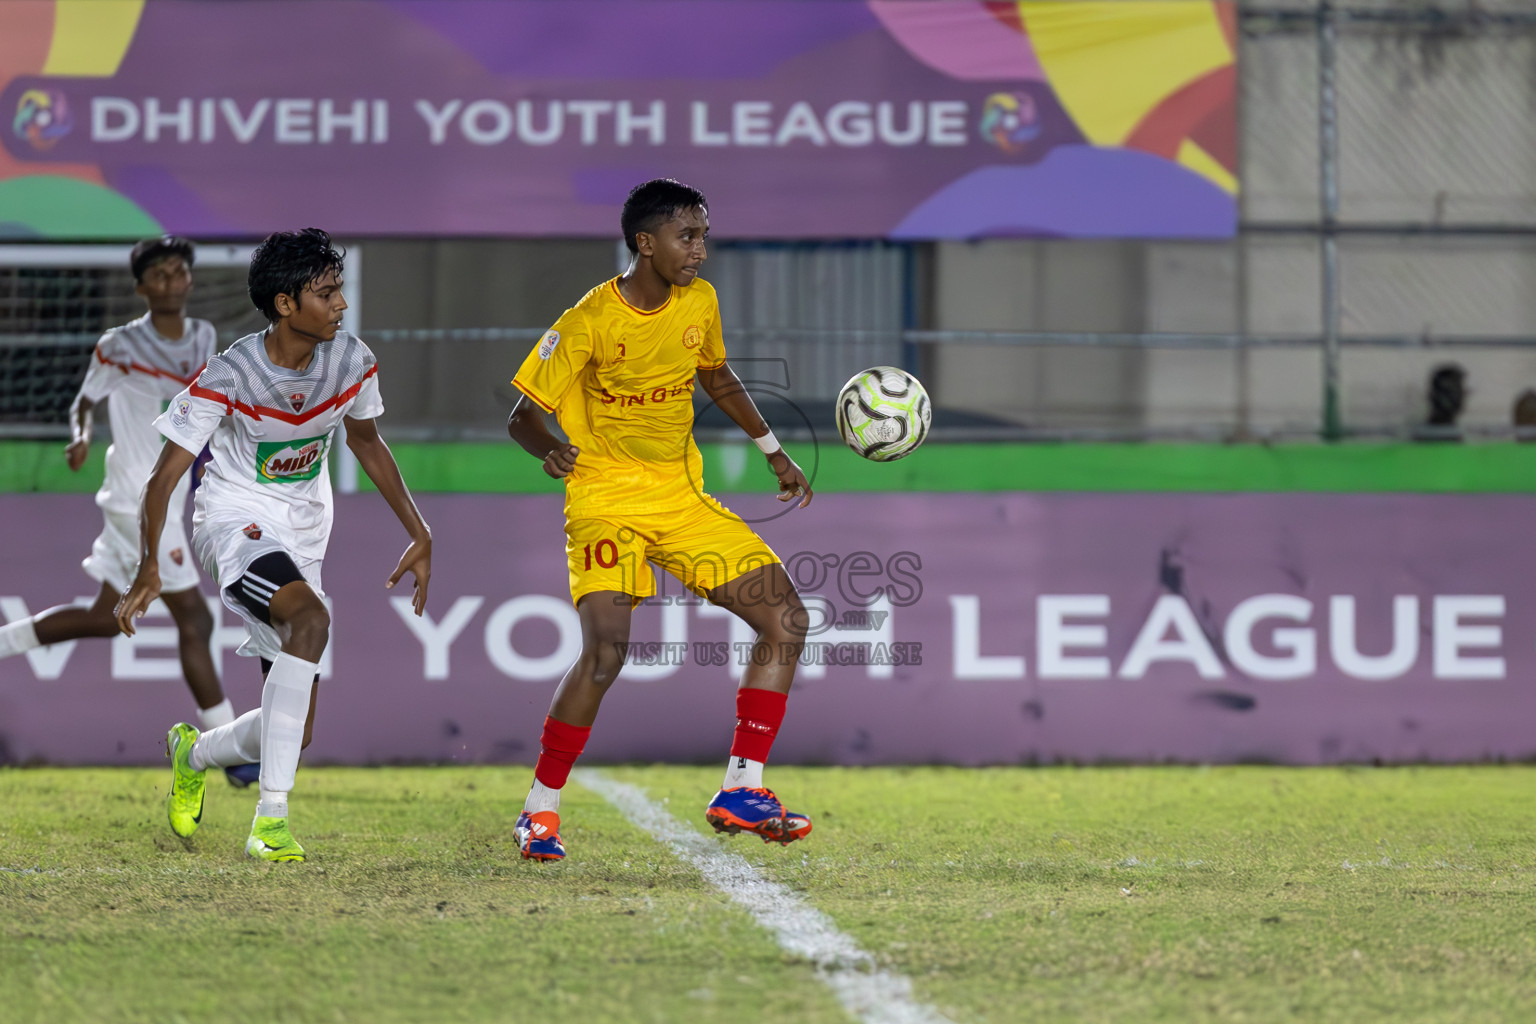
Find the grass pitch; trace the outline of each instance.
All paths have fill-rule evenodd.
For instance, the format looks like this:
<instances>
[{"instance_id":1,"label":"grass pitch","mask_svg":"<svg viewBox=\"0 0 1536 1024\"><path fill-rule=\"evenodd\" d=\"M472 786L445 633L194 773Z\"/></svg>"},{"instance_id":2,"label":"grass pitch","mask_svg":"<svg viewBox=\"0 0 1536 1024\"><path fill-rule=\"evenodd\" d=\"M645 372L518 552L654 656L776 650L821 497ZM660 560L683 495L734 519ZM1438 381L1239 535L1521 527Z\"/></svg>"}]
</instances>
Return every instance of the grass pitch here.
<instances>
[{"instance_id":1,"label":"grass pitch","mask_svg":"<svg viewBox=\"0 0 1536 1024\"><path fill-rule=\"evenodd\" d=\"M771 781L790 807L815 816L814 835L785 849L744 837L720 841L825 912L883 965L912 978L916 996L957 1021L1480 1021L1536 1018L1536 937L1531 926L1536 842L1526 829L1536 768L1493 766L1470 768L771 769ZM808 1022L849 1020L808 964L782 951L767 932L606 803L573 783L565 793L562 831L572 855L558 866L522 863L510 842L510 826L527 784L527 768L303 769L294 798L294 830L312 854L306 865L259 866L241 853L255 798L212 778L203 827L188 844L169 834L162 806L169 769L0 769L0 1016L9 1021L739 1021L766 1015ZM719 783L717 768L631 767L609 770L703 830L702 807Z\"/></svg>"}]
</instances>

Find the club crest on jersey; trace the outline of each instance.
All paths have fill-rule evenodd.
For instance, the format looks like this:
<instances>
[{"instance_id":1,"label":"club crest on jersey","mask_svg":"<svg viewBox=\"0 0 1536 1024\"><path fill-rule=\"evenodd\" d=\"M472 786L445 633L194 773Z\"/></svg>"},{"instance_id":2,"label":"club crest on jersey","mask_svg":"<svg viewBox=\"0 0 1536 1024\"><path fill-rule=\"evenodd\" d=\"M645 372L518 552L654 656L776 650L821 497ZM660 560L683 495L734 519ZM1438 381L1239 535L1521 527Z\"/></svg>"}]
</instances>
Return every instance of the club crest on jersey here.
<instances>
[{"instance_id":1,"label":"club crest on jersey","mask_svg":"<svg viewBox=\"0 0 1536 1024\"><path fill-rule=\"evenodd\" d=\"M539 343L537 350L540 360L548 360L552 355L561 338L559 331L551 329L544 334Z\"/></svg>"},{"instance_id":2,"label":"club crest on jersey","mask_svg":"<svg viewBox=\"0 0 1536 1024\"><path fill-rule=\"evenodd\" d=\"M262 531L258 524L253 522L241 530L250 540L257 540L261 539Z\"/></svg>"},{"instance_id":3,"label":"club crest on jersey","mask_svg":"<svg viewBox=\"0 0 1536 1024\"><path fill-rule=\"evenodd\" d=\"M312 479L318 475L322 467L328 436L322 435L317 437L271 442L261 442L257 444L256 465L257 481L261 483L289 483Z\"/></svg>"},{"instance_id":4,"label":"club crest on jersey","mask_svg":"<svg viewBox=\"0 0 1536 1024\"><path fill-rule=\"evenodd\" d=\"M682 338L682 342L685 348L692 349L698 348L702 343L702 333L700 329L697 325L690 325L685 331Z\"/></svg>"},{"instance_id":5,"label":"club crest on jersey","mask_svg":"<svg viewBox=\"0 0 1536 1024\"><path fill-rule=\"evenodd\" d=\"M300 412L305 402L306 396L301 393L296 393L287 397L295 413Z\"/></svg>"},{"instance_id":6,"label":"club crest on jersey","mask_svg":"<svg viewBox=\"0 0 1536 1024\"><path fill-rule=\"evenodd\" d=\"M169 556L176 565L181 566L184 561L183 549L177 548L170 551Z\"/></svg>"}]
</instances>

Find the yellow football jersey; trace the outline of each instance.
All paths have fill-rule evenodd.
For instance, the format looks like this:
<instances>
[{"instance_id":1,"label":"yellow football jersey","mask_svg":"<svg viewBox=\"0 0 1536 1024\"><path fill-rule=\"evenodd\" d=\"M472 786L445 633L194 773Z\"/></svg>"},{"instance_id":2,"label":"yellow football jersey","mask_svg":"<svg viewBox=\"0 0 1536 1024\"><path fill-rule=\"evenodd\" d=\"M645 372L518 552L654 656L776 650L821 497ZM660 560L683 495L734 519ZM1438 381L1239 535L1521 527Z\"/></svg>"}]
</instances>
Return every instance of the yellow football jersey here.
<instances>
[{"instance_id":1,"label":"yellow football jersey","mask_svg":"<svg viewBox=\"0 0 1536 1024\"><path fill-rule=\"evenodd\" d=\"M567 517L660 512L686 507L702 487L702 460L692 435L694 378L698 369L718 367L726 361L716 292L701 278L685 288L673 287L666 303L652 311L639 310L622 298L615 278L593 289L559 319L525 360L511 382L548 412L553 412L567 436L580 450L575 470L565 479Z\"/></svg>"}]
</instances>

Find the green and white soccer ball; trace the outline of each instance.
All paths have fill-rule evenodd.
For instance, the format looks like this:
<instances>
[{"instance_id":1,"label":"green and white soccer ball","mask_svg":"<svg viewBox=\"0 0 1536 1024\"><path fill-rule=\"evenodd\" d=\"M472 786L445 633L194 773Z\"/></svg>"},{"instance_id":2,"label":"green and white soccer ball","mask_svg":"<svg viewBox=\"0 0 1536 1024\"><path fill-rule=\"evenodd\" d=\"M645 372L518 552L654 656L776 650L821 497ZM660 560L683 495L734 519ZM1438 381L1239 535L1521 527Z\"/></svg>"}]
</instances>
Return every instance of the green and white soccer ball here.
<instances>
[{"instance_id":1,"label":"green and white soccer ball","mask_svg":"<svg viewBox=\"0 0 1536 1024\"><path fill-rule=\"evenodd\" d=\"M931 424L931 404L925 388L914 376L899 368L888 366L876 366L857 373L841 388L836 401L836 424L843 441L862 457L875 461L892 461L905 457L923 443Z\"/></svg>"}]
</instances>

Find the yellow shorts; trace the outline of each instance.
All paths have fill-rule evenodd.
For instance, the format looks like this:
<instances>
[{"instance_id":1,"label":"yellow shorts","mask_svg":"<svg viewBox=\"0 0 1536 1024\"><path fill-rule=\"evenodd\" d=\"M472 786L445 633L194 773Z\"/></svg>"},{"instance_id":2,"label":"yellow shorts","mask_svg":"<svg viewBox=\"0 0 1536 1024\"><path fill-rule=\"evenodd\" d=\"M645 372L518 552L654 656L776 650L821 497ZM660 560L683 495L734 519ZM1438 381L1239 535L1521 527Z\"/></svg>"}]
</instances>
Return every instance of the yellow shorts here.
<instances>
[{"instance_id":1,"label":"yellow shorts","mask_svg":"<svg viewBox=\"0 0 1536 1024\"><path fill-rule=\"evenodd\" d=\"M573 602L595 591L619 591L638 601L657 594L656 577L648 562L663 568L690 591L699 596L753 570L780 561L771 548L735 514L707 494L680 512L568 519L566 525L568 565Z\"/></svg>"}]
</instances>

